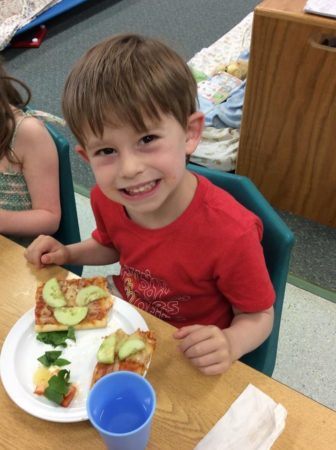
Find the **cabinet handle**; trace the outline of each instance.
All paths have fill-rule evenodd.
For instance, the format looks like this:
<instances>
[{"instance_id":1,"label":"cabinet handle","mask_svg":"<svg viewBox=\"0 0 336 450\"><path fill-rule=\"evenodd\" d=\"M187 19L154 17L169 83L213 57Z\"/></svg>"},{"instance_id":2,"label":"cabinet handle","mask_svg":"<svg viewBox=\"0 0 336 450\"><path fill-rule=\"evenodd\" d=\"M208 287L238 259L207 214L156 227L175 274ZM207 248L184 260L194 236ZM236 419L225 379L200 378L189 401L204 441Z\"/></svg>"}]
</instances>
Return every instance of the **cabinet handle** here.
<instances>
[{"instance_id":1,"label":"cabinet handle","mask_svg":"<svg viewBox=\"0 0 336 450\"><path fill-rule=\"evenodd\" d=\"M315 33L315 34L311 36L309 41L312 47L322 50L336 53L336 35L334 35L323 33Z\"/></svg>"}]
</instances>

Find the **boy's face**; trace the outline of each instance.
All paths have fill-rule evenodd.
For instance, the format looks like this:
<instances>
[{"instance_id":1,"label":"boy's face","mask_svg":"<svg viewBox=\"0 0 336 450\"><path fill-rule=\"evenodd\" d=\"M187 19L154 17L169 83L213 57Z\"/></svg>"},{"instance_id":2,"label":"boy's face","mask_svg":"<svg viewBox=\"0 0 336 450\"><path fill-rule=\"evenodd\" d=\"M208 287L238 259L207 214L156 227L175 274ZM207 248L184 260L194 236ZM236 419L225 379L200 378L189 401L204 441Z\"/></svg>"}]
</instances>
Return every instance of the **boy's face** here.
<instances>
[{"instance_id":1,"label":"boy's face","mask_svg":"<svg viewBox=\"0 0 336 450\"><path fill-rule=\"evenodd\" d=\"M159 122L146 122L147 131L143 133L138 132L128 125L118 128L105 125L103 137L99 138L91 133L86 133L87 145L85 150L77 148L78 152L90 163L98 185L108 198L123 205L131 219L143 226L155 228L166 225L177 218L189 204L196 188L196 178L186 170L186 155L190 155L196 148L201 136L204 119L202 113L196 112L190 116L186 131L172 115L162 115Z\"/></svg>"}]
</instances>

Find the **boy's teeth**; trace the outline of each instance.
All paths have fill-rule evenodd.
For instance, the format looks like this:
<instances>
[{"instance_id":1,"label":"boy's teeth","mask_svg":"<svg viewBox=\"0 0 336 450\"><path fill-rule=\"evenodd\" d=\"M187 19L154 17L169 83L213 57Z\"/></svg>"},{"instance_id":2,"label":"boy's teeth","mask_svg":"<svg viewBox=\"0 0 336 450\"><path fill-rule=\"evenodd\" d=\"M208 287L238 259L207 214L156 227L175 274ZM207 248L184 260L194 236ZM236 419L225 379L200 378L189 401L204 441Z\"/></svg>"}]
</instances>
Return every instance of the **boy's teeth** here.
<instances>
[{"instance_id":1,"label":"boy's teeth","mask_svg":"<svg viewBox=\"0 0 336 450\"><path fill-rule=\"evenodd\" d=\"M155 186L155 180L144 185L137 187L133 188L129 188L125 189L126 192L131 195L137 194L149 191L150 190Z\"/></svg>"}]
</instances>

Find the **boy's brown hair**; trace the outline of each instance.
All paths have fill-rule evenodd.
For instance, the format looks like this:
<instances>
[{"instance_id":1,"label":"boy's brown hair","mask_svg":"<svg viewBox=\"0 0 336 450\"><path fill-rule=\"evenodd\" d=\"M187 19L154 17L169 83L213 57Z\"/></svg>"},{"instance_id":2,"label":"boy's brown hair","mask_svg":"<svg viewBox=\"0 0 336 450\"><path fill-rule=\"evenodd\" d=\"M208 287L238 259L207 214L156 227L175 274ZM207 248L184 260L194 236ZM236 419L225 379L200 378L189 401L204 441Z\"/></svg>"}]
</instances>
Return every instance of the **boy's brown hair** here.
<instances>
[{"instance_id":1,"label":"boy's brown hair","mask_svg":"<svg viewBox=\"0 0 336 450\"><path fill-rule=\"evenodd\" d=\"M90 129L97 136L102 136L104 124L109 124L115 126L130 125L140 132L146 131L145 120L159 120L160 114L170 114L186 129L188 117L196 111L197 86L194 77L184 60L174 51L158 40L134 34L120 34L103 41L92 48L75 64L67 79L64 90L62 103L64 116L72 131L81 145L85 147L85 130Z\"/></svg>"}]
</instances>

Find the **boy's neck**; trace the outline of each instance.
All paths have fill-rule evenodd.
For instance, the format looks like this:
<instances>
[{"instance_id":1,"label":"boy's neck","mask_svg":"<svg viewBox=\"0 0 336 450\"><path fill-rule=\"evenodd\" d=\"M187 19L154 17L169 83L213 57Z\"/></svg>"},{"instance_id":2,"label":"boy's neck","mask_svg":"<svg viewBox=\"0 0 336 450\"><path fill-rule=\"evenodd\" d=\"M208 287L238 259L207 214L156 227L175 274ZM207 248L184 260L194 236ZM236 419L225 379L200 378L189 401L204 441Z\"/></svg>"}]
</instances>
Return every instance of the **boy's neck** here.
<instances>
[{"instance_id":1,"label":"boy's neck","mask_svg":"<svg viewBox=\"0 0 336 450\"><path fill-rule=\"evenodd\" d=\"M151 229L158 229L169 225L175 221L179 217L183 214L193 200L197 187L198 182L196 176L190 172L186 170L185 178L183 183L177 192L176 190L157 211L146 214L137 214L126 209L126 213L131 220L144 228Z\"/></svg>"}]
</instances>

